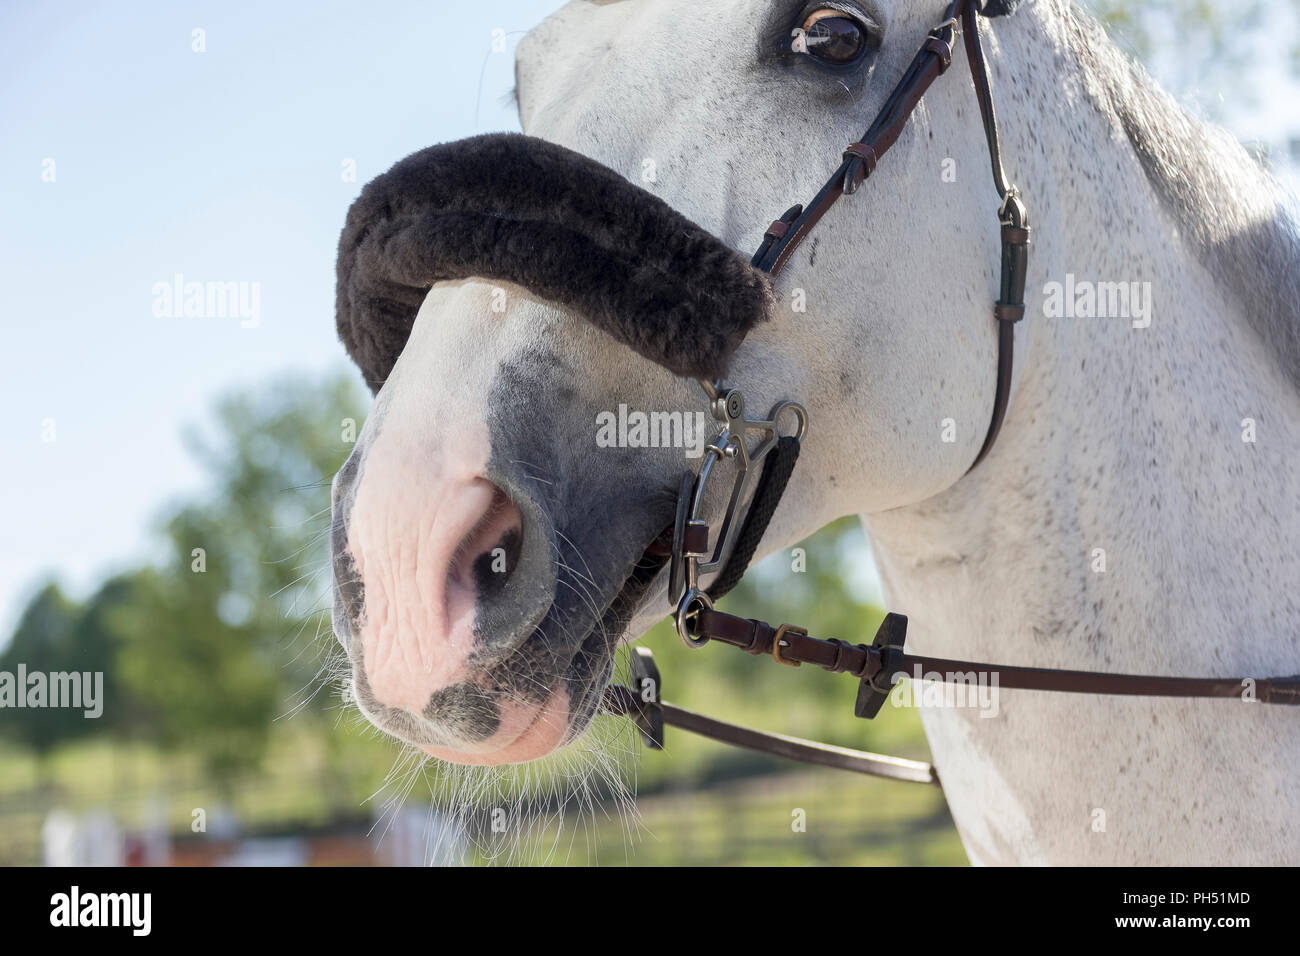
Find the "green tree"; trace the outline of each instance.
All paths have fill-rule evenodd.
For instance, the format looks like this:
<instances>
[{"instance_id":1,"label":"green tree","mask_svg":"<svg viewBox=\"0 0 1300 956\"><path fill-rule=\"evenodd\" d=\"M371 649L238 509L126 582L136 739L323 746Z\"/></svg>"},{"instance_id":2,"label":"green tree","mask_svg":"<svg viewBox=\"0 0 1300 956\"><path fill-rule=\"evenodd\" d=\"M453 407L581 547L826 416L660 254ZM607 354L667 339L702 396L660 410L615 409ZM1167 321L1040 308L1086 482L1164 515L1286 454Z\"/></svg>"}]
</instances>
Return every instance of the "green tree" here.
<instances>
[{"instance_id":1,"label":"green tree","mask_svg":"<svg viewBox=\"0 0 1300 956\"><path fill-rule=\"evenodd\" d=\"M20 665L29 673L40 672L47 673L72 669L69 665L75 661L74 633L81 608L63 593L59 585L51 581L39 590L24 610L10 643L0 661L0 669L17 680ZM46 707L38 709L0 709L0 731L31 748L39 757L44 758L59 742L81 735L93 726L79 710ZM26 687L15 687L16 693L25 695Z\"/></svg>"},{"instance_id":2,"label":"green tree","mask_svg":"<svg viewBox=\"0 0 1300 956\"><path fill-rule=\"evenodd\" d=\"M137 578L133 600L113 618L123 638L119 661L121 680L136 701L154 715L146 732L160 746L199 753L216 780L256 766L262 757L273 721L303 703L314 708L334 702L330 692L309 701L332 643L328 625L328 567L329 479L349 454L361 417L362 400L350 377L337 377L320 384L297 380L221 401L212 428L191 433L190 444L212 481L210 493L177 509L164 525L167 561Z\"/></svg>"},{"instance_id":3,"label":"green tree","mask_svg":"<svg viewBox=\"0 0 1300 956\"><path fill-rule=\"evenodd\" d=\"M120 632L113 623L115 614L135 599L136 572L111 577L84 604L70 600L53 581L40 589L27 606L0 663L0 670L16 675L21 664L28 673L80 673L98 681L99 717L87 718L85 707L0 710L0 732L28 746L43 760L57 745L91 735L110 733L127 734L148 721L147 712L125 692L118 679L117 655L122 645Z\"/></svg>"}]
</instances>

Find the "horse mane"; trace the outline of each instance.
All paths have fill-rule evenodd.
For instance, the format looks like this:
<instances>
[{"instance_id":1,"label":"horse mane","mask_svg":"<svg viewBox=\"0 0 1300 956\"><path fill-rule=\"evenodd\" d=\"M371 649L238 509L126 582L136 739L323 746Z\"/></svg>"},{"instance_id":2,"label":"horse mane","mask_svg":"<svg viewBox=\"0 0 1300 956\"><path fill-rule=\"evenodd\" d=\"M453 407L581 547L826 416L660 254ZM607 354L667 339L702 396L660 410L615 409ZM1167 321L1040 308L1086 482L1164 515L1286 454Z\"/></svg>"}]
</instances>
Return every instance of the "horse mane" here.
<instances>
[{"instance_id":1,"label":"horse mane","mask_svg":"<svg viewBox=\"0 0 1300 956\"><path fill-rule=\"evenodd\" d=\"M1124 133L1155 192L1211 274L1241 301L1253 331L1267 343L1288 379L1300 389L1300 236L1294 200L1227 131L1194 117L1152 79L1145 69L1122 52L1093 17L1070 4L1064 18L1095 98Z\"/></svg>"}]
</instances>

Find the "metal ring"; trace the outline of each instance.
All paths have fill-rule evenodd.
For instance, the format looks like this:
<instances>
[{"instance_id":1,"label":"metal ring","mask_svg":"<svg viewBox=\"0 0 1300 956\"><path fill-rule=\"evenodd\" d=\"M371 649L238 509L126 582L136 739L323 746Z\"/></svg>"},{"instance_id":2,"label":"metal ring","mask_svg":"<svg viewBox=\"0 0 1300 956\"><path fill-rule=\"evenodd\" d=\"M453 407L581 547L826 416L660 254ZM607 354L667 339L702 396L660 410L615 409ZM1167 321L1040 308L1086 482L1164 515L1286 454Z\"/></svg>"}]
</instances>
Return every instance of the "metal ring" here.
<instances>
[{"instance_id":1,"label":"metal ring","mask_svg":"<svg viewBox=\"0 0 1300 956\"><path fill-rule=\"evenodd\" d=\"M702 610L713 610L713 602L706 592L696 588L692 588L684 594L678 606L675 615L675 624L678 635L689 648L701 648L710 641L707 636L695 637L690 634L688 621ZM698 608L692 612L691 606L698 603Z\"/></svg>"},{"instance_id":2,"label":"metal ring","mask_svg":"<svg viewBox=\"0 0 1300 956\"><path fill-rule=\"evenodd\" d=\"M803 406L793 401L784 401L775 406L772 411L770 418L774 434L780 438L780 417L783 412L790 411L795 414L798 424L798 428L792 437L801 442L807 430L807 413Z\"/></svg>"}]
</instances>

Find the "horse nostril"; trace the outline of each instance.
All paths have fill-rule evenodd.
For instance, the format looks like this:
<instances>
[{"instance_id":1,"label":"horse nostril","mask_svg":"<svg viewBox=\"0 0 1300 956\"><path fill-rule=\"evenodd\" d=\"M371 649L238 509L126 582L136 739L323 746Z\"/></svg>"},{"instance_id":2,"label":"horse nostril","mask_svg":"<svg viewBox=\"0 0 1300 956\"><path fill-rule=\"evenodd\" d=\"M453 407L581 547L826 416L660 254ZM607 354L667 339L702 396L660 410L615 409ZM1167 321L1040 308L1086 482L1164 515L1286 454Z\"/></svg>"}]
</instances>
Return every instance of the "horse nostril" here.
<instances>
[{"instance_id":1,"label":"horse nostril","mask_svg":"<svg viewBox=\"0 0 1300 956\"><path fill-rule=\"evenodd\" d=\"M480 600L488 599L500 591L518 564L522 546L522 518L518 508L500 488L484 481L492 490L492 498L488 508L462 540L453 557L448 575L452 582L473 591Z\"/></svg>"}]
</instances>

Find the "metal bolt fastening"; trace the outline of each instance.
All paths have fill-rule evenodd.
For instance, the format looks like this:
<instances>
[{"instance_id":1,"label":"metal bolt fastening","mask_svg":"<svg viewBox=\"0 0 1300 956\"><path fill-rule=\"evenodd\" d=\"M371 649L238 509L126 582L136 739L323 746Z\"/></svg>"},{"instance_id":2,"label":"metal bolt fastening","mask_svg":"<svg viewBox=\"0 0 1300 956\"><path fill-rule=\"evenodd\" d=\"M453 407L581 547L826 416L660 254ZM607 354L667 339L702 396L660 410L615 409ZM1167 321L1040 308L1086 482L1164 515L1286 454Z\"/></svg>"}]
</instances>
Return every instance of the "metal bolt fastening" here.
<instances>
[{"instance_id":1,"label":"metal bolt fastening","mask_svg":"<svg viewBox=\"0 0 1300 956\"><path fill-rule=\"evenodd\" d=\"M737 390L731 390L726 397L726 410L729 417L733 419L739 419L743 417L744 411L744 404L743 395Z\"/></svg>"}]
</instances>

